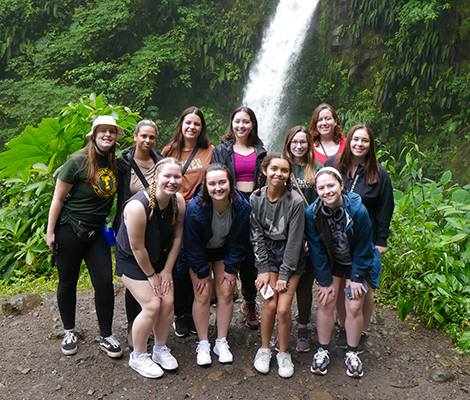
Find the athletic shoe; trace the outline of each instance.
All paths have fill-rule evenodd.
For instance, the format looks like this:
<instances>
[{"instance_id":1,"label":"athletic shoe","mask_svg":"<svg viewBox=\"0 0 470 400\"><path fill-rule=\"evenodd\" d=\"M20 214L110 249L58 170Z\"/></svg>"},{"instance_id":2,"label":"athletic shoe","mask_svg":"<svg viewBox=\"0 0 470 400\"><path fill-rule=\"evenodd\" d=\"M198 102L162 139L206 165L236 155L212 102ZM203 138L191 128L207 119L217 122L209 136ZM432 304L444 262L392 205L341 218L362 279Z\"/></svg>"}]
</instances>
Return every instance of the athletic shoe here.
<instances>
[{"instance_id":1,"label":"athletic shoe","mask_svg":"<svg viewBox=\"0 0 470 400\"><path fill-rule=\"evenodd\" d=\"M362 363L358 356L357 352L353 352L351 351L346 353L346 358L345 363L347 367L347 375L350 377L357 378L361 378L363 375Z\"/></svg>"},{"instance_id":2,"label":"athletic shoe","mask_svg":"<svg viewBox=\"0 0 470 400\"><path fill-rule=\"evenodd\" d=\"M277 334L275 343L274 348L276 352L279 352L280 348L279 340L279 336Z\"/></svg>"},{"instance_id":3,"label":"athletic shoe","mask_svg":"<svg viewBox=\"0 0 470 400\"><path fill-rule=\"evenodd\" d=\"M183 337L188 336L190 332L188 324L188 320L187 315L184 315L180 316L176 316L174 320L173 325L174 330L177 337Z\"/></svg>"},{"instance_id":4,"label":"athletic shoe","mask_svg":"<svg viewBox=\"0 0 470 400\"><path fill-rule=\"evenodd\" d=\"M329 352L328 350L324 350L321 346L317 351L317 352L314 356L312 363L311 370L312 373L319 375L325 375L327 372L327 367L330 363Z\"/></svg>"},{"instance_id":5,"label":"athletic shoe","mask_svg":"<svg viewBox=\"0 0 470 400\"><path fill-rule=\"evenodd\" d=\"M117 358L121 357L123 353L119 343L115 338L115 337L111 335L105 338L102 337L99 344L101 349L107 353L109 357L116 358Z\"/></svg>"},{"instance_id":6,"label":"athletic shoe","mask_svg":"<svg viewBox=\"0 0 470 400\"><path fill-rule=\"evenodd\" d=\"M298 336L297 340L296 351L301 353L310 351L310 340L309 333L307 328L298 328Z\"/></svg>"},{"instance_id":7,"label":"athletic shoe","mask_svg":"<svg viewBox=\"0 0 470 400\"><path fill-rule=\"evenodd\" d=\"M197 334L197 328L196 328L192 314L191 314L187 316L187 323L189 331L189 333L193 334Z\"/></svg>"},{"instance_id":8,"label":"athletic shoe","mask_svg":"<svg viewBox=\"0 0 470 400\"><path fill-rule=\"evenodd\" d=\"M164 370L174 370L178 368L178 363L174 356L171 353L169 348L165 345L160 349L156 350L155 347L153 348L152 361L160 365Z\"/></svg>"},{"instance_id":9,"label":"athletic shoe","mask_svg":"<svg viewBox=\"0 0 470 400\"><path fill-rule=\"evenodd\" d=\"M363 353L365 349L366 343L368 336L366 332L362 332L361 335L361 336L357 349L357 354L361 354Z\"/></svg>"},{"instance_id":10,"label":"athletic shoe","mask_svg":"<svg viewBox=\"0 0 470 400\"><path fill-rule=\"evenodd\" d=\"M78 350L76 332L74 331L66 331L64 334L64 338L61 344L62 353L65 355L71 355L76 354Z\"/></svg>"},{"instance_id":11,"label":"athletic shoe","mask_svg":"<svg viewBox=\"0 0 470 400\"><path fill-rule=\"evenodd\" d=\"M345 349L347 348L347 340L346 331L344 325L342 328L340 325L338 333L336 335L335 347Z\"/></svg>"},{"instance_id":12,"label":"athletic shoe","mask_svg":"<svg viewBox=\"0 0 470 400\"><path fill-rule=\"evenodd\" d=\"M158 378L162 376L164 372L157 364L153 362L149 354L145 353L140 354L140 356L135 359L133 357L133 353L130 353L129 366L143 376L147 378Z\"/></svg>"},{"instance_id":13,"label":"athletic shoe","mask_svg":"<svg viewBox=\"0 0 470 400\"><path fill-rule=\"evenodd\" d=\"M210 354L210 345L208 341L206 340L202 340L204 341L199 342L196 350L197 354L197 364L201 366L211 365L212 361Z\"/></svg>"},{"instance_id":14,"label":"athletic shoe","mask_svg":"<svg viewBox=\"0 0 470 400\"><path fill-rule=\"evenodd\" d=\"M291 355L286 352L282 352L277 354L276 359L277 357L278 367L278 375L284 378L289 378L293 376L294 372L294 366L291 359Z\"/></svg>"},{"instance_id":15,"label":"athletic shoe","mask_svg":"<svg viewBox=\"0 0 470 400\"><path fill-rule=\"evenodd\" d=\"M244 319L245 324L251 329L255 330L258 329L259 325L259 321L256 312L256 303L253 301L245 301L243 304L242 309L245 318Z\"/></svg>"},{"instance_id":16,"label":"athletic shoe","mask_svg":"<svg viewBox=\"0 0 470 400\"><path fill-rule=\"evenodd\" d=\"M254 366L257 371L263 374L267 374L269 372L270 362L272 355L271 350L268 348L260 348L257 352L254 362Z\"/></svg>"},{"instance_id":17,"label":"athletic shoe","mask_svg":"<svg viewBox=\"0 0 470 400\"><path fill-rule=\"evenodd\" d=\"M217 339L214 346L213 351L218 357L219 355L219 360L217 360L221 363L232 363L233 361L233 356L229 349L230 347L225 337L221 339Z\"/></svg>"}]
</instances>

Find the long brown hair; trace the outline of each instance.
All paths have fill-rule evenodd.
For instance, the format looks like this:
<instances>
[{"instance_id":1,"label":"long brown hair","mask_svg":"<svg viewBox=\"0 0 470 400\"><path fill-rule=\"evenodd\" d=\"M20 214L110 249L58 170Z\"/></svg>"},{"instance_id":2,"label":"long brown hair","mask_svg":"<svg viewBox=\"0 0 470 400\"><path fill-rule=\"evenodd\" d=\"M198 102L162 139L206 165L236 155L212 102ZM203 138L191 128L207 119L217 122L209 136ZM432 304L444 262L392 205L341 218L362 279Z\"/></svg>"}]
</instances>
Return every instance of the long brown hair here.
<instances>
[{"instance_id":1,"label":"long brown hair","mask_svg":"<svg viewBox=\"0 0 470 400\"><path fill-rule=\"evenodd\" d=\"M207 186L207 173L214 171L223 171L226 173L229 184L229 199L231 203L235 202L238 196L236 191L233 177L228 168L225 164L219 163L212 163L206 168L204 177L204 181L203 185L201 202L203 206L205 206L211 203L211 198L208 191Z\"/></svg>"},{"instance_id":2,"label":"long brown hair","mask_svg":"<svg viewBox=\"0 0 470 400\"><path fill-rule=\"evenodd\" d=\"M157 184L156 179L164 167L169 164L174 164L180 167L182 173L183 165L181 162L176 159L172 157L168 157L161 160L155 165L154 172L154 178L151 185L150 190L149 207L151 211L148 218L149 222L152 218L156 204L156 192ZM176 208L177 204L176 193L173 197L173 215L172 226L176 221Z\"/></svg>"},{"instance_id":3,"label":"long brown hair","mask_svg":"<svg viewBox=\"0 0 470 400\"><path fill-rule=\"evenodd\" d=\"M294 161L294 158L291 149L291 143L293 139L297 133L302 132L306 134L308 145L307 153L303 156L305 161L306 165L304 169L304 180L313 185L315 184L316 166L316 162L315 158L313 140L308 129L304 126L299 125L292 128L288 133L285 140L283 153L289 157Z\"/></svg>"},{"instance_id":4,"label":"long brown hair","mask_svg":"<svg viewBox=\"0 0 470 400\"><path fill-rule=\"evenodd\" d=\"M343 135L343 130L338 116L334 108L328 104L324 103L318 106L314 111L311 122L310 127L310 132L313 138L315 145L320 145L320 134L317 129L317 124L319 119L319 115L321 111L327 109L331 112L334 119L336 123L335 129L334 130L333 139L336 144L339 144Z\"/></svg>"},{"instance_id":5,"label":"long brown hair","mask_svg":"<svg viewBox=\"0 0 470 400\"><path fill-rule=\"evenodd\" d=\"M351 173L352 169L352 163L351 142L355 132L361 129L365 130L369 138L370 144L369 150L366 156L366 161L364 171L365 178L368 185L372 185L379 181L379 170L376 156L374 136L372 130L365 124L359 124L354 126L349 130L343 152L337 157L334 163L335 168L347 174L348 178L352 179Z\"/></svg>"},{"instance_id":6,"label":"long brown hair","mask_svg":"<svg viewBox=\"0 0 470 400\"><path fill-rule=\"evenodd\" d=\"M86 183L90 184L94 187L98 186L99 180L99 171L100 167L98 162L97 151L95 144L96 128L92 137L84 148L78 151L85 154L85 160L80 168L77 173L83 170L87 169L87 176ZM108 153L103 156L107 156L112 166L113 173L116 179L116 185L117 183L118 171L115 153L116 147L116 141L114 144L107 152Z\"/></svg>"},{"instance_id":7,"label":"long brown hair","mask_svg":"<svg viewBox=\"0 0 470 400\"><path fill-rule=\"evenodd\" d=\"M244 106L240 106L234 110L232 114L230 119L230 123L229 132L225 135L220 138L221 142L223 142L232 139L235 144L236 136L233 130L233 121L236 114L240 112L244 112L248 114L252 123L253 123L253 127L247 138L247 145L250 146L257 144L262 146L263 144L262 140L258 137L258 123L254 111L248 107Z\"/></svg>"},{"instance_id":8,"label":"long brown hair","mask_svg":"<svg viewBox=\"0 0 470 400\"><path fill-rule=\"evenodd\" d=\"M210 140L207 131L206 121L202 112L199 108L193 106L184 110L179 119L174 132L174 136L169 144L170 148L165 156L170 157L170 156L179 159L181 158L182 151L184 147L184 138L182 126L184 120L187 115L194 114L200 118L201 122L201 131L199 135L197 143L200 148L208 148L210 144Z\"/></svg>"}]
</instances>

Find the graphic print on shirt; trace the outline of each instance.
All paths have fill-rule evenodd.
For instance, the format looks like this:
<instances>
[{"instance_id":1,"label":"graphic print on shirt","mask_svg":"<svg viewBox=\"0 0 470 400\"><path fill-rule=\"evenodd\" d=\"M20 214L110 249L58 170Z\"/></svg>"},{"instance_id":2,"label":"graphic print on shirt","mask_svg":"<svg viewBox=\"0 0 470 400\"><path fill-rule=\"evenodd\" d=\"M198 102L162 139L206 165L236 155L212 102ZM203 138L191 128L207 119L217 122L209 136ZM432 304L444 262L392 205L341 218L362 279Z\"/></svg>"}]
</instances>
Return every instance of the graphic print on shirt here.
<instances>
[{"instance_id":1,"label":"graphic print on shirt","mask_svg":"<svg viewBox=\"0 0 470 400\"><path fill-rule=\"evenodd\" d=\"M349 245L346 232L346 222L344 218L340 221L336 222L331 218L327 219L332 234L332 238L335 245L335 253L336 261L342 264L349 264L350 260Z\"/></svg>"},{"instance_id":2,"label":"graphic print on shirt","mask_svg":"<svg viewBox=\"0 0 470 400\"><path fill-rule=\"evenodd\" d=\"M108 198L112 196L116 193L117 188L116 179L114 175L113 171L108 168L100 168L98 175L99 177L97 185L93 185L95 193L102 198Z\"/></svg>"},{"instance_id":3,"label":"graphic print on shirt","mask_svg":"<svg viewBox=\"0 0 470 400\"><path fill-rule=\"evenodd\" d=\"M200 159L201 158L194 158L191 163L188 169L188 171L198 169L202 169L203 167L202 163Z\"/></svg>"}]
</instances>

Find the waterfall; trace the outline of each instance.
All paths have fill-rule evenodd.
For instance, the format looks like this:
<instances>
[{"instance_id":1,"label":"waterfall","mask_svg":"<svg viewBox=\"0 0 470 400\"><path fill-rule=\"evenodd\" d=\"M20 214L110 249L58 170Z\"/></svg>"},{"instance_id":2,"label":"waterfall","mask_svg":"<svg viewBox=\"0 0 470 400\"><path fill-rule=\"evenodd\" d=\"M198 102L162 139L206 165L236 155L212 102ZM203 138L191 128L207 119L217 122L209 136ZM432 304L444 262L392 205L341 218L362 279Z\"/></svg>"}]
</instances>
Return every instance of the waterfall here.
<instances>
[{"instance_id":1,"label":"waterfall","mask_svg":"<svg viewBox=\"0 0 470 400\"><path fill-rule=\"evenodd\" d=\"M274 17L263 38L261 48L256 61L250 70L248 81L244 91L243 104L254 110L258 121L258 133L268 149L272 147L274 138L283 132L279 132L286 111L281 109L281 103L284 96L284 88L289 80L289 71L299 57L315 9L320 0L280 0Z\"/></svg>"}]
</instances>

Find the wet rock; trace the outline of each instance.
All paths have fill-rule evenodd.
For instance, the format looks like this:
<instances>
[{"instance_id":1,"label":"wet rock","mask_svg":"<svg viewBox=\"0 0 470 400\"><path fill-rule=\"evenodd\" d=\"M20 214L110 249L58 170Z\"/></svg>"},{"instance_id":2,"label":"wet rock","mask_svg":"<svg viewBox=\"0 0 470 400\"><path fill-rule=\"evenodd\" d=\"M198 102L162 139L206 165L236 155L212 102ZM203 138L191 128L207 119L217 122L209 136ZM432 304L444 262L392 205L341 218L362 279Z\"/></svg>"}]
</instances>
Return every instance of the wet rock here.
<instances>
[{"instance_id":1,"label":"wet rock","mask_svg":"<svg viewBox=\"0 0 470 400\"><path fill-rule=\"evenodd\" d=\"M214 372L208 375L208 378L211 380L217 381L223 378L224 372L220 370L215 372Z\"/></svg>"},{"instance_id":2,"label":"wet rock","mask_svg":"<svg viewBox=\"0 0 470 400\"><path fill-rule=\"evenodd\" d=\"M374 312L371 318L370 323L376 325L382 325L384 324L384 320L382 316L381 315Z\"/></svg>"},{"instance_id":3,"label":"wet rock","mask_svg":"<svg viewBox=\"0 0 470 400\"><path fill-rule=\"evenodd\" d=\"M223 368L226 374L231 375L233 374L234 370L234 369L232 365L225 365Z\"/></svg>"},{"instance_id":4,"label":"wet rock","mask_svg":"<svg viewBox=\"0 0 470 400\"><path fill-rule=\"evenodd\" d=\"M451 371L447 368L442 366L438 366L430 369L427 375L427 378L434 382L448 382L452 381L456 378L455 377Z\"/></svg>"},{"instance_id":5,"label":"wet rock","mask_svg":"<svg viewBox=\"0 0 470 400\"><path fill-rule=\"evenodd\" d=\"M25 314L32 310L40 304L42 300L40 296L36 294L32 293L25 293L21 294L15 295L3 302L2 307L3 312L6 316L15 315Z\"/></svg>"},{"instance_id":6,"label":"wet rock","mask_svg":"<svg viewBox=\"0 0 470 400\"><path fill-rule=\"evenodd\" d=\"M326 392L309 391L307 399L308 398L310 400L332 400L334 399L330 393Z\"/></svg>"},{"instance_id":7,"label":"wet rock","mask_svg":"<svg viewBox=\"0 0 470 400\"><path fill-rule=\"evenodd\" d=\"M256 376L258 374L251 368L247 367L243 367L242 370L243 374L245 378L252 377Z\"/></svg>"}]
</instances>

